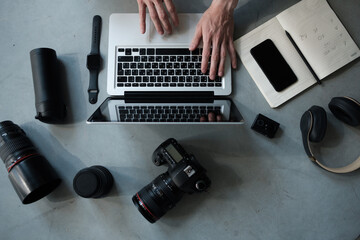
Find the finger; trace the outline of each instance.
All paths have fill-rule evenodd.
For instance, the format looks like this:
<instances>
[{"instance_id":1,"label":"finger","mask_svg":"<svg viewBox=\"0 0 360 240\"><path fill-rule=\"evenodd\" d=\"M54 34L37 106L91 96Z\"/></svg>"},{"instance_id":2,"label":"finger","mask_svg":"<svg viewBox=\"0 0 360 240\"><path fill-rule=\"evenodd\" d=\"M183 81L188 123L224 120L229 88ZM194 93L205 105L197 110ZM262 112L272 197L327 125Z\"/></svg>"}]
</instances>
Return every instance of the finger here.
<instances>
[{"instance_id":1,"label":"finger","mask_svg":"<svg viewBox=\"0 0 360 240\"><path fill-rule=\"evenodd\" d=\"M148 7L150 16L153 22L158 33L162 35L163 33L164 35L164 31L163 29L159 18L156 10L154 5L151 3L146 7Z\"/></svg>"},{"instance_id":2,"label":"finger","mask_svg":"<svg viewBox=\"0 0 360 240\"><path fill-rule=\"evenodd\" d=\"M218 71L218 76L222 77L224 74L225 65L226 57L226 53L227 49L225 45L227 45L223 42L221 45L220 56L220 61Z\"/></svg>"},{"instance_id":3,"label":"finger","mask_svg":"<svg viewBox=\"0 0 360 240\"><path fill-rule=\"evenodd\" d=\"M203 40L203 46L202 59L201 70L203 74L207 73L208 68L209 60L211 53L211 46L209 41L204 39Z\"/></svg>"},{"instance_id":4,"label":"finger","mask_svg":"<svg viewBox=\"0 0 360 240\"><path fill-rule=\"evenodd\" d=\"M189 50L192 51L196 49L200 43L200 42L202 38L202 28L198 26L196 29L194 36L190 45Z\"/></svg>"},{"instance_id":5,"label":"finger","mask_svg":"<svg viewBox=\"0 0 360 240\"><path fill-rule=\"evenodd\" d=\"M172 1L173 0L164 0L165 5L169 13L173 23L175 27L179 25L179 21L175 6L174 5Z\"/></svg>"},{"instance_id":6,"label":"finger","mask_svg":"<svg viewBox=\"0 0 360 240\"><path fill-rule=\"evenodd\" d=\"M138 0L139 15L140 19L140 31L143 35L145 33L146 27L146 5L140 0Z\"/></svg>"},{"instance_id":7,"label":"finger","mask_svg":"<svg viewBox=\"0 0 360 240\"><path fill-rule=\"evenodd\" d=\"M221 114L216 116L217 122L222 122L223 120L223 116Z\"/></svg>"},{"instance_id":8,"label":"finger","mask_svg":"<svg viewBox=\"0 0 360 240\"><path fill-rule=\"evenodd\" d=\"M216 74L217 74L217 70L220 58L220 44L219 39L214 39L212 49L211 57L210 72L210 76L209 76L211 80L215 80Z\"/></svg>"},{"instance_id":9,"label":"finger","mask_svg":"<svg viewBox=\"0 0 360 240\"><path fill-rule=\"evenodd\" d=\"M232 68L235 69L237 68L237 59L236 52L233 40L231 38L228 45L228 50L230 55Z\"/></svg>"},{"instance_id":10,"label":"finger","mask_svg":"<svg viewBox=\"0 0 360 240\"><path fill-rule=\"evenodd\" d=\"M212 112L211 111L208 115L209 122L215 122L216 121L216 117L214 113Z\"/></svg>"},{"instance_id":11,"label":"finger","mask_svg":"<svg viewBox=\"0 0 360 240\"><path fill-rule=\"evenodd\" d=\"M204 116L203 115L200 119L200 122L207 122L207 118Z\"/></svg>"},{"instance_id":12,"label":"finger","mask_svg":"<svg viewBox=\"0 0 360 240\"><path fill-rule=\"evenodd\" d=\"M170 23L169 18L164 8L163 2L160 0L156 1L155 2L155 7L159 18L163 27L167 33L171 34L172 32L172 28Z\"/></svg>"}]
</instances>

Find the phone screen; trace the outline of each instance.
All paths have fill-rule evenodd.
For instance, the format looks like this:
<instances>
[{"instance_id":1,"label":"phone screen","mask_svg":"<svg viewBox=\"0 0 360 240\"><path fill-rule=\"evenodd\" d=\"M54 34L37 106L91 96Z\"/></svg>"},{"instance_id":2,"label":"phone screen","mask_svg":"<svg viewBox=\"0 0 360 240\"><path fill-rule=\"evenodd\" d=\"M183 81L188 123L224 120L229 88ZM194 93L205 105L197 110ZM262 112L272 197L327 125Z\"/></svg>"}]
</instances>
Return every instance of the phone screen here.
<instances>
[{"instance_id":1,"label":"phone screen","mask_svg":"<svg viewBox=\"0 0 360 240\"><path fill-rule=\"evenodd\" d=\"M297 81L297 77L274 44L271 39L268 39L251 49L250 52L274 88L278 92L283 90Z\"/></svg>"}]
</instances>

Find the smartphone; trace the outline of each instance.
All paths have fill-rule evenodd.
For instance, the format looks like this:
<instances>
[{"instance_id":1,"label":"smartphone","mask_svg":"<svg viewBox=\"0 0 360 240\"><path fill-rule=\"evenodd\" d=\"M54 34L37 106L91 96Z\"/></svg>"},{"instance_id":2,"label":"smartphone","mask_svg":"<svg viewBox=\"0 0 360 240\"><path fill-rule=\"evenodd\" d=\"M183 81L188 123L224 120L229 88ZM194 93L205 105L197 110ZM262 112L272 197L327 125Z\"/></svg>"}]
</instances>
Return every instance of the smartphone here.
<instances>
[{"instance_id":1,"label":"smartphone","mask_svg":"<svg viewBox=\"0 0 360 240\"><path fill-rule=\"evenodd\" d=\"M250 52L274 88L278 92L280 92L288 87L297 81L297 77L274 44L272 40L268 39L256 46L251 49Z\"/></svg>"}]
</instances>

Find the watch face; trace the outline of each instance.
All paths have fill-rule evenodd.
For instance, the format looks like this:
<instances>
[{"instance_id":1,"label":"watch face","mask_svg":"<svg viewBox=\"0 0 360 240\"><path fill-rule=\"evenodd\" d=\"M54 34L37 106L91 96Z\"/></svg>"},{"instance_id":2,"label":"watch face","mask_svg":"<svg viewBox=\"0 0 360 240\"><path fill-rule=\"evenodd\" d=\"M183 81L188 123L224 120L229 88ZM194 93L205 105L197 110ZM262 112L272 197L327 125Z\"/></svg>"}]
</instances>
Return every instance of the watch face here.
<instances>
[{"instance_id":1,"label":"watch face","mask_svg":"<svg viewBox=\"0 0 360 240\"><path fill-rule=\"evenodd\" d=\"M98 70L100 67L100 62L101 60L100 55L96 54L97 55L93 54L95 55L88 55L87 58L87 68L90 70Z\"/></svg>"}]
</instances>

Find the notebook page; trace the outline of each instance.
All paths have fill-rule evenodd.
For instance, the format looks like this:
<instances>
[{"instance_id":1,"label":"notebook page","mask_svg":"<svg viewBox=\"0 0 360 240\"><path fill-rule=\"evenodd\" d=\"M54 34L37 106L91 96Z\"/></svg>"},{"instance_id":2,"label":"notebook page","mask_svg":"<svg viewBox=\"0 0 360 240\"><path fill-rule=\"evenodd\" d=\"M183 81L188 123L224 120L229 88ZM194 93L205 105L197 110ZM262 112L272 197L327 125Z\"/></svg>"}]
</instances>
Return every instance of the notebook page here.
<instances>
[{"instance_id":1,"label":"notebook page","mask_svg":"<svg viewBox=\"0 0 360 240\"><path fill-rule=\"evenodd\" d=\"M279 14L277 18L284 29L289 32L296 43L308 61L319 78L322 79L360 56L360 52L358 47L353 40L339 19L329 5L326 0L303 0Z\"/></svg>"},{"instance_id":2,"label":"notebook page","mask_svg":"<svg viewBox=\"0 0 360 240\"><path fill-rule=\"evenodd\" d=\"M271 107L276 108L312 85L316 83L315 79L296 50L287 37L284 30L276 18L272 18L272 19L235 41L235 47L239 55L242 62L255 82L261 92ZM271 39L298 78L297 82L280 92L277 92L273 87L253 57L250 52L251 49L267 39Z\"/></svg>"}]
</instances>

